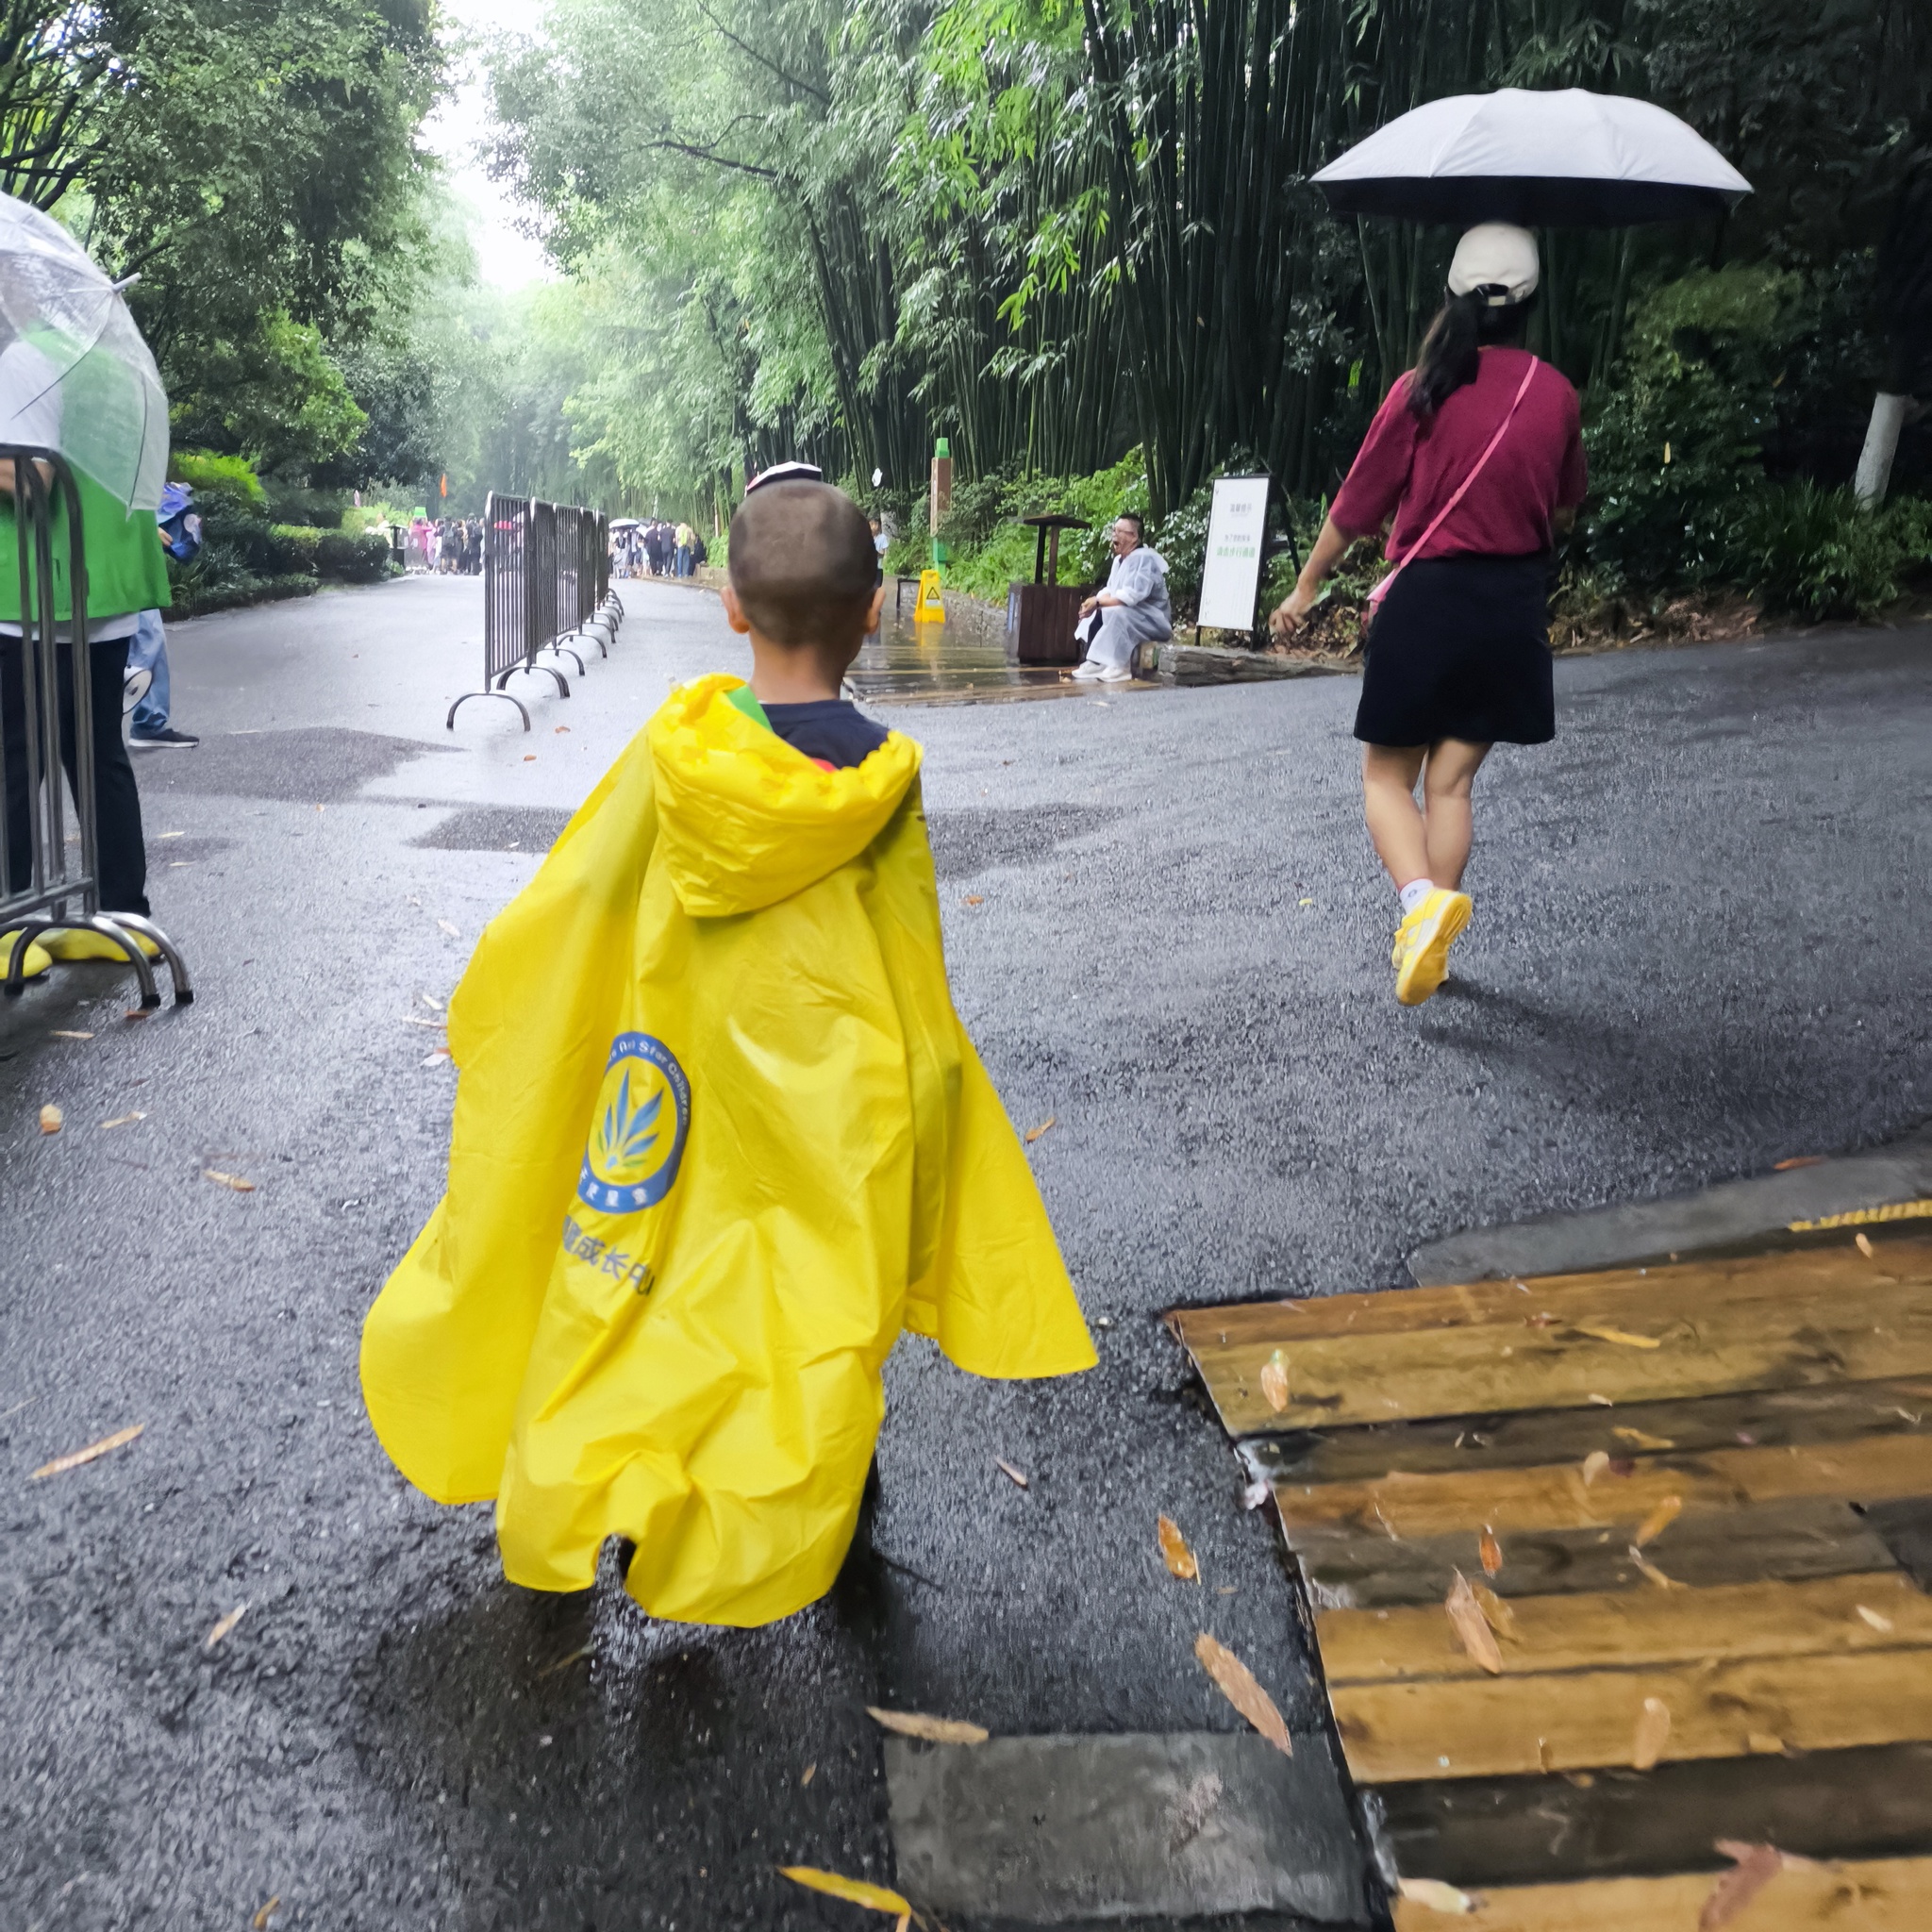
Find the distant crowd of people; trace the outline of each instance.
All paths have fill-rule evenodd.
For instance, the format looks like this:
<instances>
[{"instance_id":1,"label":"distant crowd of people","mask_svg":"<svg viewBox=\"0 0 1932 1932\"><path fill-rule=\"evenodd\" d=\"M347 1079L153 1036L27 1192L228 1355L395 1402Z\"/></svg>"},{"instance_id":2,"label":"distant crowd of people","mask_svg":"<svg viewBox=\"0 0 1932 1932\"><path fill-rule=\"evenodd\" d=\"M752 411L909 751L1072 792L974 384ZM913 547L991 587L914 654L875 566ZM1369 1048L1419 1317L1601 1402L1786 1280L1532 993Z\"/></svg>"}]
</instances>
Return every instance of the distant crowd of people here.
<instances>
[{"instance_id":1,"label":"distant crowd of people","mask_svg":"<svg viewBox=\"0 0 1932 1932\"><path fill-rule=\"evenodd\" d=\"M408 559L410 567L440 574L477 575L482 571L485 525L481 518L418 520L410 528L411 553Z\"/></svg>"},{"instance_id":2,"label":"distant crowd of people","mask_svg":"<svg viewBox=\"0 0 1932 1932\"><path fill-rule=\"evenodd\" d=\"M613 568L618 576L637 578L645 575L689 577L708 558L703 537L688 523L671 524L661 520L625 521L612 527L610 546Z\"/></svg>"}]
</instances>

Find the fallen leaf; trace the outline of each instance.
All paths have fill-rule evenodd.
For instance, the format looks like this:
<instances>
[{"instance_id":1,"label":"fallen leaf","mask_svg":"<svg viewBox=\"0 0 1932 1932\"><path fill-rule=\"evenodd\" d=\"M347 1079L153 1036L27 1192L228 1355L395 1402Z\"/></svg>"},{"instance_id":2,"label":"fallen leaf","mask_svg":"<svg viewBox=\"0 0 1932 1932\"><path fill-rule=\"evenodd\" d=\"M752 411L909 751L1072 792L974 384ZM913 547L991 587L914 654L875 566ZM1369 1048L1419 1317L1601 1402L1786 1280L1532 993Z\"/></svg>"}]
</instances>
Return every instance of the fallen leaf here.
<instances>
[{"instance_id":1,"label":"fallen leaf","mask_svg":"<svg viewBox=\"0 0 1932 1932\"><path fill-rule=\"evenodd\" d=\"M558 734L568 734L572 728L567 725L560 724L554 727L554 731Z\"/></svg>"},{"instance_id":2,"label":"fallen leaf","mask_svg":"<svg viewBox=\"0 0 1932 1932\"><path fill-rule=\"evenodd\" d=\"M95 1037L93 1032L63 1029L52 1029L51 1037L74 1040L88 1041Z\"/></svg>"},{"instance_id":3,"label":"fallen leaf","mask_svg":"<svg viewBox=\"0 0 1932 1932\"><path fill-rule=\"evenodd\" d=\"M1632 1544L1628 1553L1635 1566L1643 1576L1656 1587L1665 1590L1677 1588L1675 1581L1644 1557L1636 1546Z\"/></svg>"},{"instance_id":4,"label":"fallen leaf","mask_svg":"<svg viewBox=\"0 0 1932 1932\"><path fill-rule=\"evenodd\" d=\"M1441 1880L1423 1878L1400 1878L1397 1882L1398 1894L1404 1901L1419 1905L1435 1912L1452 1915L1470 1915L1479 1908L1479 1898Z\"/></svg>"},{"instance_id":5,"label":"fallen leaf","mask_svg":"<svg viewBox=\"0 0 1932 1932\"><path fill-rule=\"evenodd\" d=\"M1194 1654L1227 1699L1259 1734L1285 1755L1292 1756L1292 1744L1285 1722L1271 1698L1238 1657L1210 1635L1203 1631L1197 1639Z\"/></svg>"},{"instance_id":6,"label":"fallen leaf","mask_svg":"<svg viewBox=\"0 0 1932 1932\"><path fill-rule=\"evenodd\" d=\"M1039 1125L1025 1133L1024 1140L1029 1145L1036 1141L1057 1123L1057 1114L1050 1116Z\"/></svg>"},{"instance_id":7,"label":"fallen leaf","mask_svg":"<svg viewBox=\"0 0 1932 1932\"><path fill-rule=\"evenodd\" d=\"M445 919L438 918L437 924L441 931L452 938L461 938L459 930L454 924Z\"/></svg>"},{"instance_id":8,"label":"fallen leaf","mask_svg":"<svg viewBox=\"0 0 1932 1932\"><path fill-rule=\"evenodd\" d=\"M1486 1574L1492 1577L1499 1573L1505 1562L1502 1548L1491 1527L1486 1524L1479 1540L1479 1555L1482 1567Z\"/></svg>"},{"instance_id":9,"label":"fallen leaf","mask_svg":"<svg viewBox=\"0 0 1932 1932\"><path fill-rule=\"evenodd\" d=\"M254 1914L251 1923L254 1932L267 1932L271 1916L279 1908L281 1902L280 1895L275 1895Z\"/></svg>"},{"instance_id":10,"label":"fallen leaf","mask_svg":"<svg viewBox=\"0 0 1932 1932\"><path fill-rule=\"evenodd\" d=\"M1472 1585L1472 1592L1485 1618L1499 1636L1513 1637L1516 1629L1515 1615L1508 1604L1486 1585Z\"/></svg>"},{"instance_id":11,"label":"fallen leaf","mask_svg":"<svg viewBox=\"0 0 1932 1932\"><path fill-rule=\"evenodd\" d=\"M1014 1465L1003 1458L995 1457L995 1465L1003 1473L1020 1489L1026 1490L1030 1487L1029 1478Z\"/></svg>"},{"instance_id":12,"label":"fallen leaf","mask_svg":"<svg viewBox=\"0 0 1932 1932\"><path fill-rule=\"evenodd\" d=\"M1857 1616L1873 1629L1881 1633L1891 1633L1895 1627L1893 1620L1861 1604L1855 1607Z\"/></svg>"},{"instance_id":13,"label":"fallen leaf","mask_svg":"<svg viewBox=\"0 0 1932 1932\"><path fill-rule=\"evenodd\" d=\"M1635 1727L1631 1762L1634 1769L1647 1772L1657 1763L1670 1735L1672 1723L1669 1707L1659 1699L1653 1696L1645 1699Z\"/></svg>"},{"instance_id":14,"label":"fallen leaf","mask_svg":"<svg viewBox=\"0 0 1932 1932\"><path fill-rule=\"evenodd\" d=\"M39 1125L42 1135L51 1135L58 1133L62 1128L64 1117L61 1109L56 1105L49 1103L42 1106L39 1111Z\"/></svg>"},{"instance_id":15,"label":"fallen leaf","mask_svg":"<svg viewBox=\"0 0 1932 1932\"><path fill-rule=\"evenodd\" d=\"M1273 1412L1279 1413L1288 1407L1290 1394L1286 1362L1282 1350L1276 1349L1262 1369L1259 1379L1263 1395Z\"/></svg>"},{"instance_id":16,"label":"fallen leaf","mask_svg":"<svg viewBox=\"0 0 1932 1932\"><path fill-rule=\"evenodd\" d=\"M991 1735L984 1727L968 1722L916 1713L898 1712L867 1706L868 1712L883 1728L901 1735L935 1743L973 1745L986 1742Z\"/></svg>"},{"instance_id":17,"label":"fallen leaf","mask_svg":"<svg viewBox=\"0 0 1932 1932\"><path fill-rule=\"evenodd\" d=\"M124 1009L124 1021L131 1023L138 1023L146 1021L149 1017L149 1011L144 1008Z\"/></svg>"},{"instance_id":18,"label":"fallen leaf","mask_svg":"<svg viewBox=\"0 0 1932 1932\"><path fill-rule=\"evenodd\" d=\"M1658 1339L1638 1334L1609 1325L1578 1324L1574 1324L1578 1332L1591 1338L1617 1344L1642 1349L1656 1349L1661 1345Z\"/></svg>"},{"instance_id":19,"label":"fallen leaf","mask_svg":"<svg viewBox=\"0 0 1932 1932\"><path fill-rule=\"evenodd\" d=\"M1597 1476L1609 1470L1611 1459L1607 1452L1597 1449L1587 1456L1582 1465L1582 1477L1586 1486L1592 1485Z\"/></svg>"},{"instance_id":20,"label":"fallen leaf","mask_svg":"<svg viewBox=\"0 0 1932 1932\"><path fill-rule=\"evenodd\" d=\"M911 1906L900 1894L886 1888L808 1867L779 1867L781 1874L804 1887L875 1910L892 1914L903 1919L910 1917Z\"/></svg>"},{"instance_id":21,"label":"fallen leaf","mask_svg":"<svg viewBox=\"0 0 1932 1932\"><path fill-rule=\"evenodd\" d=\"M1199 1580L1198 1562L1177 1524L1164 1514L1158 1517L1158 1536L1162 1557L1172 1574L1182 1580Z\"/></svg>"},{"instance_id":22,"label":"fallen leaf","mask_svg":"<svg viewBox=\"0 0 1932 1932\"><path fill-rule=\"evenodd\" d=\"M524 755L522 761L526 762L536 761L537 755L533 754Z\"/></svg>"},{"instance_id":23,"label":"fallen leaf","mask_svg":"<svg viewBox=\"0 0 1932 1932\"><path fill-rule=\"evenodd\" d=\"M418 994L422 1001L436 1010L440 1011L443 1010L443 1002L425 992Z\"/></svg>"},{"instance_id":24,"label":"fallen leaf","mask_svg":"<svg viewBox=\"0 0 1932 1932\"><path fill-rule=\"evenodd\" d=\"M63 1473L85 1464L134 1441L143 1432L144 1424L130 1426L102 1439L79 1450L55 1459L33 1471L29 1479L38 1480Z\"/></svg>"},{"instance_id":25,"label":"fallen leaf","mask_svg":"<svg viewBox=\"0 0 1932 1932\"><path fill-rule=\"evenodd\" d=\"M1612 1435L1639 1448L1649 1451L1668 1451L1675 1446L1673 1440L1652 1435L1634 1427L1619 1425L1612 1428Z\"/></svg>"},{"instance_id":26,"label":"fallen leaf","mask_svg":"<svg viewBox=\"0 0 1932 1932\"><path fill-rule=\"evenodd\" d=\"M801 1787L808 1786L815 1775L817 1763L813 1762L806 1767L800 1778Z\"/></svg>"},{"instance_id":27,"label":"fallen leaf","mask_svg":"<svg viewBox=\"0 0 1932 1932\"><path fill-rule=\"evenodd\" d=\"M1594 1405L1611 1408L1615 1406L1613 1399L1602 1394L1591 1391L1587 1396L1587 1401Z\"/></svg>"},{"instance_id":28,"label":"fallen leaf","mask_svg":"<svg viewBox=\"0 0 1932 1932\"><path fill-rule=\"evenodd\" d=\"M158 841L168 841L181 838L185 836L184 832L176 830L156 834Z\"/></svg>"},{"instance_id":29,"label":"fallen leaf","mask_svg":"<svg viewBox=\"0 0 1932 1932\"><path fill-rule=\"evenodd\" d=\"M1774 1164L1774 1171L1782 1172L1824 1163L1825 1157L1816 1156L1790 1157Z\"/></svg>"},{"instance_id":30,"label":"fallen leaf","mask_svg":"<svg viewBox=\"0 0 1932 1932\"><path fill-rule=\"evenodd\" d=\"M1714 1932L1732 1922L1744 1907L1784 1868L1781 1854L1768 1843L1736 1847L1737 1864L1719 1877L1704 1904L1698 1922L1699 1932Z\"/></svg>"},{"instance_id":31,"label":"fallen leaf","mask_svg":"<svg viewBox=\"0 0 1932 1932\"><path fill-rule=\"evenodd\" d=\"M536 1674L539 1680L548 1677L564 1670L576 1662L595 1656L592 1645L586 1644L578 1647L540 1670Z\"/></svg>"},{"instance_id":32,"label":"fallen leaf","mask_svg":"<svg viewBox=\"0 0 1932 1932\"><path fill-rule=\"evenodd\" d=\"M1681 1496L1673 1494L1662 1499L1644 1519L1637 1530L1633 1547L1641 1548L1655 1540L1678 1517L1684 1507Z\"/></svg>"},{"instance_id":33,"label":"fallen leaf","mask_svg":"<svg viewBox=\"0 0 1932 1932\"><path fill-rule=\"evenodd\" d=\"M106 1131L140 1122L147 1117L144 1112L137 1110L101 1124L101 1130Z\"/></svg>"},{"instance_id":34,"label":"fallen leaf","mask_svg":"<svg viewBox=\"0 0 1932 1932\"><path fill-rule=\"evenodd\" d=\"M960 902L963 906L972 907L982 905L985 901L984 895L978 894L963 895Z\"/></svg>"},{"instance_id":35,"label":"fallen leaf","mask_svg":"<svg viewBox=\"0 0 1932 1932\"><path fill-rule=\"evenodd\" d=\"M1491 1674L1501 1674L1504 1667L1502 1656L1493 1632L1468 1581L1458 1569L1445 1601L1445 1610L1465 1652L1482 1669Z\"/></svg>"},{"instance_id":36,"label":"fallen leaf","mask_svg":"<svg viewBox=\"0 0 1932 1932\"><path fill-rule=\"evenodd\" d=\"M249 1606L244 1602L218 1620L208 1631L204 1643L205 1650L211 1651L235 1628Z\"/></svg>"},{"instance_id":37,"label":"fallen leaf","mask_svg":"<svg viewBox=\"0 0 1932 1932\"><path fill-rule=\"evenodd\" d=\"M448 1062L452 1058L450 1050L447 1046L438 1048L419 1062L421 1066L427 1067Z\"/></svg>"},{"instance_id":38,"label":"fallen leaf","mask_svg":"<svg viewBox=\"0 0 1932 1932\"><path fill-rule=\"evenodd\" d=\"M238 1192L256 1191L256 1184L245 1177L229 1173L211 1169L204 1169L204 1177Z\"/></svg>"},{"instance_id":39,"label":"fallen leaf","mask_svg":"<svg viewBox=\"0 0 1932 1932\"><path fill-rule=\"evenodd\" d=\"M1860 1231L1855 1235L1855 1243L1861 1254L1868 1259L1874 1257L1875 1251L1874 1245L1867 1235Z\"/></svg>"}]
</instances>

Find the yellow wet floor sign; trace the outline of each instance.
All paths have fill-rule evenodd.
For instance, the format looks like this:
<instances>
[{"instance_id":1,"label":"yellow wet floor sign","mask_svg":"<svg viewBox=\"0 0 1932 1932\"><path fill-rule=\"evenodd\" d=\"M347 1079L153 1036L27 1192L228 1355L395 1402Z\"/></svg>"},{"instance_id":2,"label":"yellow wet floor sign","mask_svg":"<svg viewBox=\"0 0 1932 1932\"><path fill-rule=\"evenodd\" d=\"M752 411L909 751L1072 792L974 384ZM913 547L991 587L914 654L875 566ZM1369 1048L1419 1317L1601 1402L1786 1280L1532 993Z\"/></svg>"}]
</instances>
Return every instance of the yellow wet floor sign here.
<instances>
[{"instance_id":1,"label":"yellow wet floor sign","mask_svg":"<svg viewBox=\"0 0 1932 1932\"><path fill-rule=\"evenodd\" d=\"M945 612L941 597L941 575L936 568L921 572L918 596L914 615L915 623L924 622L944 623Z\"/></svg>"}]
</instances>

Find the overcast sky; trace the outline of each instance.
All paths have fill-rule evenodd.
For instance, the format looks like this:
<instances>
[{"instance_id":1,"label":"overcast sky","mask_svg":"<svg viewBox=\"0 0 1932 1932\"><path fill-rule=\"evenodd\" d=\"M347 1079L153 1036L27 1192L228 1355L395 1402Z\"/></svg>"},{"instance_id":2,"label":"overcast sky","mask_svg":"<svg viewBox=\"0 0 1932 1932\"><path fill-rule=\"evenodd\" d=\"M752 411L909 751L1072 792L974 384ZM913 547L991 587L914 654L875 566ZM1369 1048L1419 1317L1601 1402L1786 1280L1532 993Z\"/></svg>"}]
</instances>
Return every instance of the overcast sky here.
<instances>
[{"instance_id":1,"label":"overcast sky","mask_svg":"<svg viewBox=\"0 0 1932 1932\"><path fill-rule=\"evenodd\" d=\"M490 179L475 157L475 142L489 127L488 94L473 74L458 69L460 83L453 99L425 125L425 146L444 158L453 190L475 208L476 221L472 232L483 280L511 288L554 275L540 244L514 226L515 204L503 185ZM505 28L528 31L541 10L535 0L442 0L441 14L454 27L486 31Z\"/></svg>"}]
</instances>

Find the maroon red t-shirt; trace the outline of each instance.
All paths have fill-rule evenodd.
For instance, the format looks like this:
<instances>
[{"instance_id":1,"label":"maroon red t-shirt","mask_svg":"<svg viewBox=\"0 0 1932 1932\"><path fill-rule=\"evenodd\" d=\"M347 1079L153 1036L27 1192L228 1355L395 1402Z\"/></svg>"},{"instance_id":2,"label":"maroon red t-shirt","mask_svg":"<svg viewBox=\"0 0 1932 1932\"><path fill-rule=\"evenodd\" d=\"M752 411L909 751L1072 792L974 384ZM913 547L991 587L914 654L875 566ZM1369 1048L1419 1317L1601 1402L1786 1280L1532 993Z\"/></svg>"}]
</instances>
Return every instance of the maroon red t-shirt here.
<instances>
[{"instance_id":1,"label":"maroon red t-shirt","mask_svg":"<svg viewBox=\"0 0 1932 1932\"><path fill-rule=\"evenodd\" d=\"M1478 377L1450 394L1425 428L1406 406L1409 375L1399 377L1378 412L1329 513L1337 527L1353 537L1372 532L1396 513L1386 555L1404 558L1474 466L1514 399L1531 358L1520 347L1493 346L1480 350ZM1541 362L1507 430L1474 485L1431 537L1421 558L1467 553L1510 557L1550 550L1552 511L1582 503L1588 487L1577 394L1559 370Z\"/></svg>"}]
</instances>

